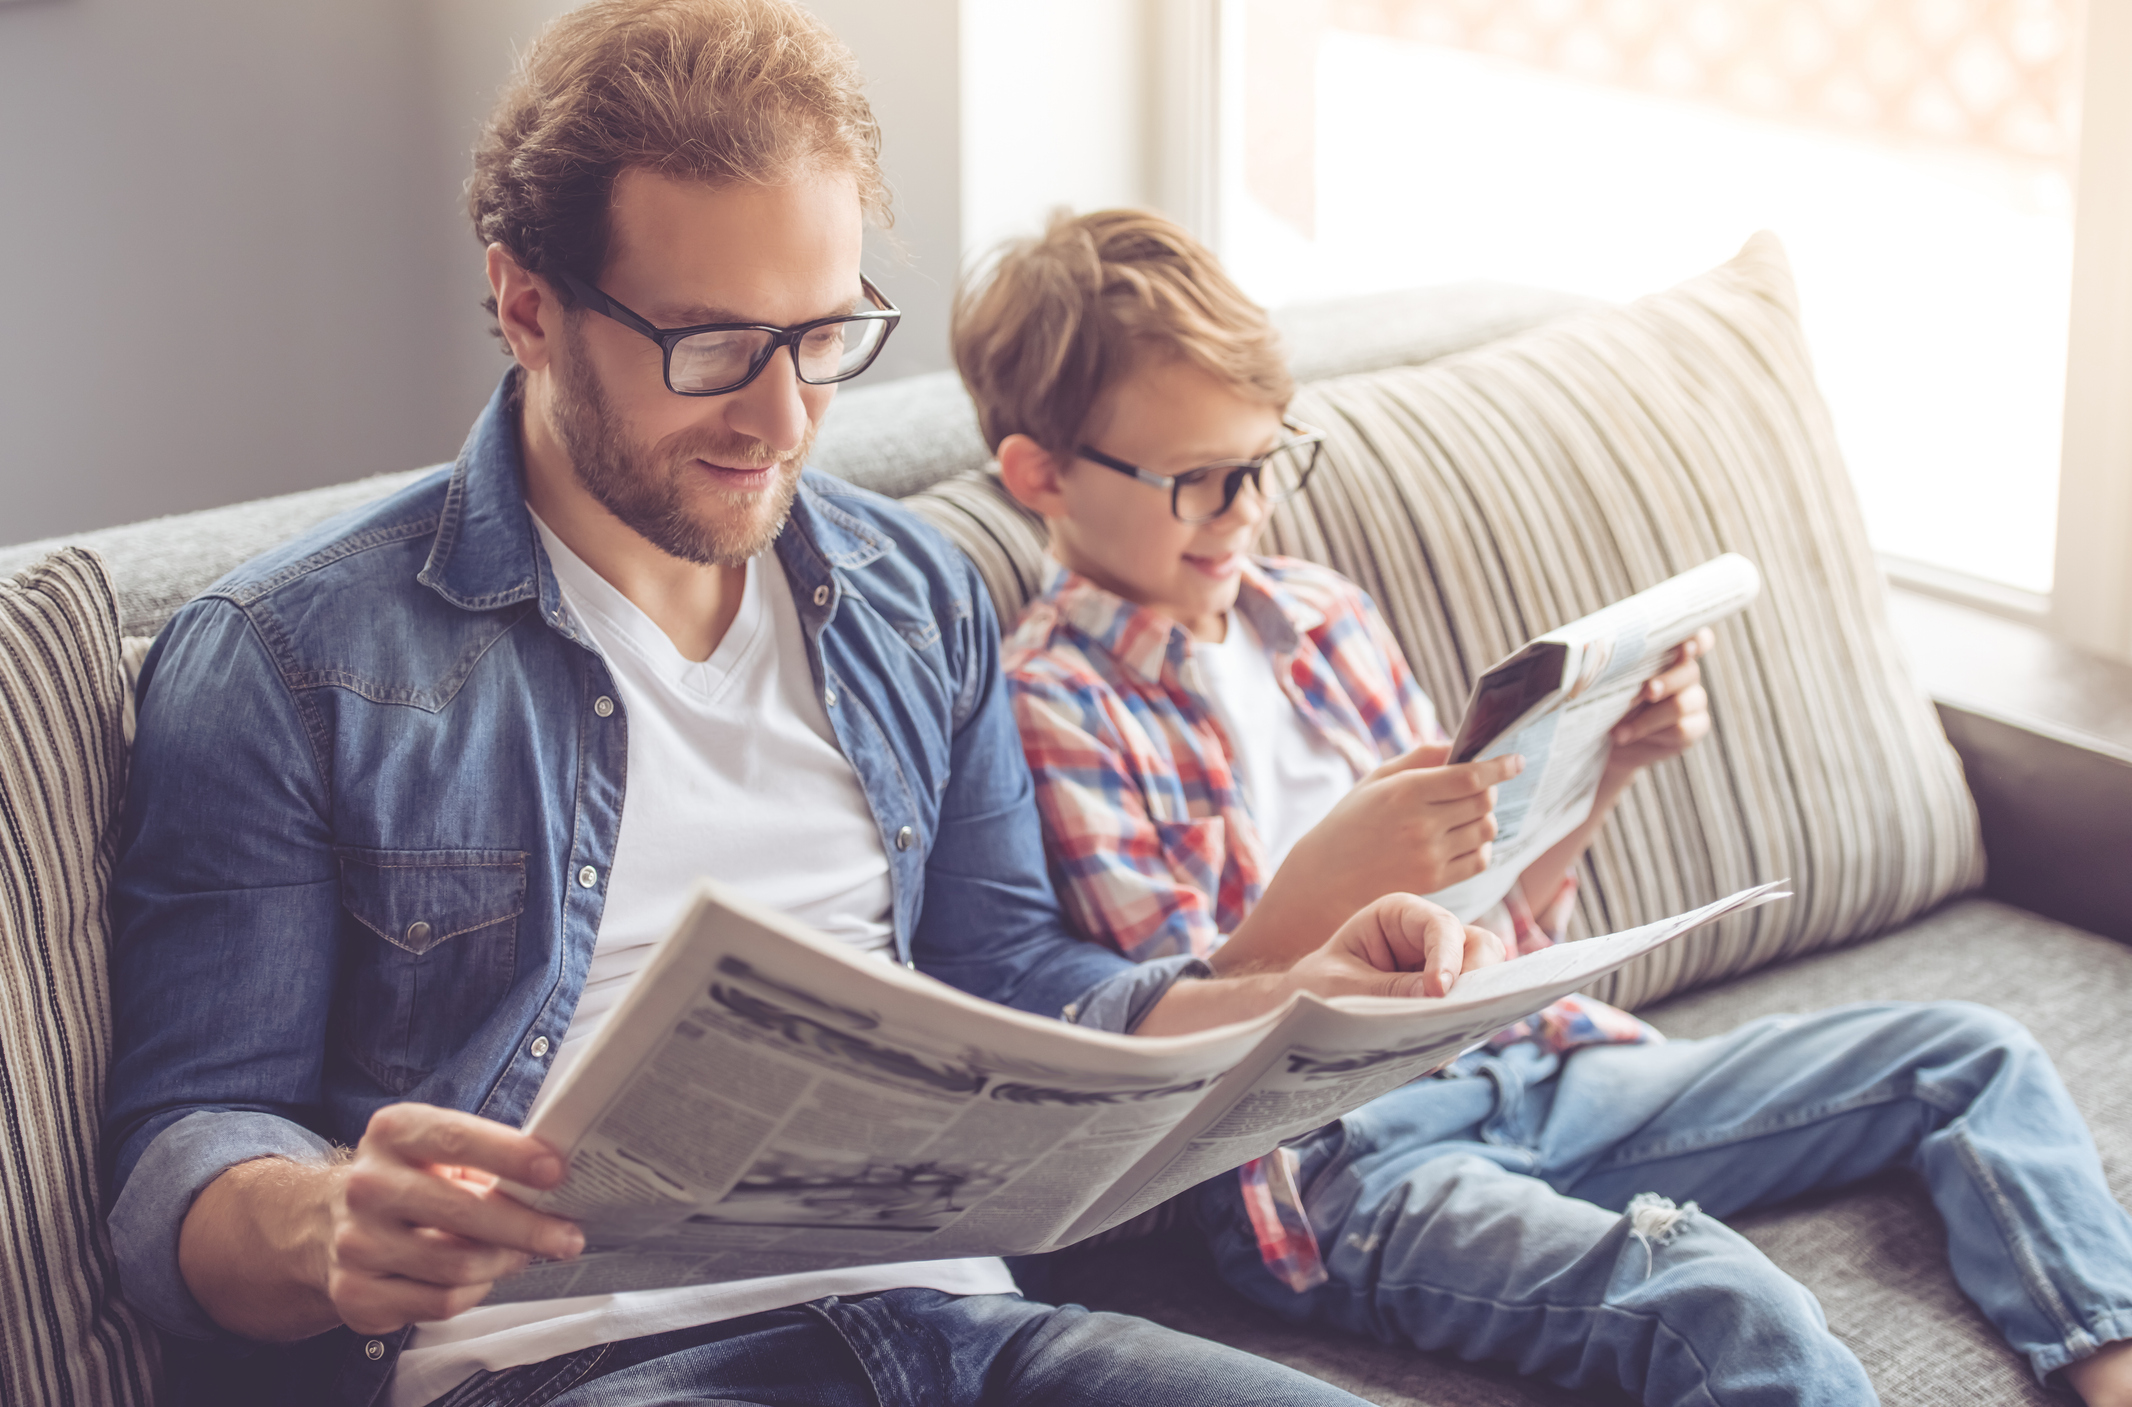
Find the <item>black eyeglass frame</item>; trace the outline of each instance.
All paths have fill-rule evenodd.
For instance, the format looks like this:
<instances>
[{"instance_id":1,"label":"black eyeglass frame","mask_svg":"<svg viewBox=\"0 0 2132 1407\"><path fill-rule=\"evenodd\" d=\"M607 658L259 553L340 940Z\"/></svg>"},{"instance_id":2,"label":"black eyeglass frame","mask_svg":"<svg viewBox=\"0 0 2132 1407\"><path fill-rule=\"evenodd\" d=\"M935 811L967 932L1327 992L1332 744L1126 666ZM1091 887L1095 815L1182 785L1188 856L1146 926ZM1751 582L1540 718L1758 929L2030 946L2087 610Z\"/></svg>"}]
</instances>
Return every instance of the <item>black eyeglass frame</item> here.
<instances>
[{"instance_id":1,"label":"black eyeglass frame","mask_svg":"<svg viewBox=\"0 0 2132 1407\"><path fill-rule=\"evenodd\" d=\"M1171 515L1182 523L1197 524L1214 521L1230 510L1246 476L1264 494L1260 476L1266 462L1279 453L1308 445L1311 451L1293 489L1268 502L1285 501L1303 492L1321 454L1326 434L1285 418L1279 424L1292 436L1276 444L1264 454L1253 459L1221 461L1189 469L1172 476L1152 474L1135 465L1082 444L1075 451L1081 457L1149 485L1169 490ZM1225 473L1221 506L1214 513L1189 518L1179 510L1179 497L1183 489L1201 482L1215 472Z\"/></svg>"},{"instance_id":2,"label":"black eyeglass frame","mask_svg":"<svg viewBox=\"0 0 2132 1407\"><path fill-rule=\"evenodd\" d=\"M662 353L662 379L671 393L687 396L716 396L741 391L761 374L781 347L789 349L798 379L808 385L836 384L859 376L874 363L903 315L863 273L860 279L862 292L879 306L873 309L816 319L789 327L748 323L717 323L662 329L590 283L562 270L558 279L586 306L637 332L660 346ZM674 387L671 380L671 358L674 347L687 338L708 332L756 331L770 334L772 339L742 379L725 386L707 390L684 391ZM887 326L866 360L852 370L827 378L810 378L801 366L798 352L800 340L812 331L827 325L857 321L883 321Z\"/></svg>"}]
</instances>

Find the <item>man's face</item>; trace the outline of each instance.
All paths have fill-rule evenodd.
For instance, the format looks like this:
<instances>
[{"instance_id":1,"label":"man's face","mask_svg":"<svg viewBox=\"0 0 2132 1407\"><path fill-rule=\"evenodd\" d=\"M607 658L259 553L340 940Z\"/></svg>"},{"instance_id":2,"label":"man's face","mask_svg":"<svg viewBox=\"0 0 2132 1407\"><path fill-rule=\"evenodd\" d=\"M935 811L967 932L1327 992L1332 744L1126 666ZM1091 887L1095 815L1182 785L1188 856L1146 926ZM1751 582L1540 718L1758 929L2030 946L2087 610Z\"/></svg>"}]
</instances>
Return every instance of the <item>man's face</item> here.
<instances>
[{"instance_id":1,"label":"man's face","mask_svg":"<svg viewBox=\"0 0 2132 1407\"><path fill-rule=\"evenodd\" d=\"M1218 638L1220 621L1238 595L1242 565L1268 515L1264 500L1247 481L1226 513L1208 523L1186 524L1173 517L1168 493L1087 460L1074 460L1059 476L1067 516L1052 520L1052 551L1067 566L1128 600L1158 610L1205 638ZM1256 457L1270 449L1282 436L1279 410L1250 401L1187 361L1175 359L1139 366L1101 398L1085 432L1089 446L1157 475L1170 476L1217 461Z\"/></svg>"},{"instance_id":2,"label":"man's face","mask_svg":"<svg viewBox=\"0 0 2132 1407\"><path fill-rule=\"evenodd\" d=\"M813 435L835 389L799 382L790 354L782 348L744 389L721 396L679 396L665 387L659 345L612 319L580 307L561 316L550 401L551 425L583 487L620 520L656 547L688 562L736 566L763 551L784 524ZM662 328L730 321L786 326L863 307L858 286L863 218L851 177L830 172L783 185L715 187L631 169L614 186L609 264L597 281L605 293Z\"/></svg>"}]
</instances>

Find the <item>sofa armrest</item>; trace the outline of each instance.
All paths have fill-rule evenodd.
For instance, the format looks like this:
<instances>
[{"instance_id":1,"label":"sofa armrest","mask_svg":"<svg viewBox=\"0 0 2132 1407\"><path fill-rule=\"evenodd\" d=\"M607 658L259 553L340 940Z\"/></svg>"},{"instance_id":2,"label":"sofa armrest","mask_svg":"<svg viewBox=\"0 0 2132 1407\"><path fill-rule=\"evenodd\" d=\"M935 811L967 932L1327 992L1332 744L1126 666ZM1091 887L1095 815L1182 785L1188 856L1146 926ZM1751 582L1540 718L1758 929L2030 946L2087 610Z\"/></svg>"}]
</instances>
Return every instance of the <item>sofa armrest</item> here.
<instances>
[{"instance_id":1,"label":"sofa armrest","mask_svg":"<svg viewBox=\"0 0 2132 1407\"><path fill-rule=\"evenodd\" d=\"M1942 699L1937 705L1944 728L1962 760L1979 812L1989 869L1987 895L2089 931L2132 943L2132 864L2127 864L2127 845L2132 842L2132 753L2097 739Z\"/></svg>"}]
</instances>

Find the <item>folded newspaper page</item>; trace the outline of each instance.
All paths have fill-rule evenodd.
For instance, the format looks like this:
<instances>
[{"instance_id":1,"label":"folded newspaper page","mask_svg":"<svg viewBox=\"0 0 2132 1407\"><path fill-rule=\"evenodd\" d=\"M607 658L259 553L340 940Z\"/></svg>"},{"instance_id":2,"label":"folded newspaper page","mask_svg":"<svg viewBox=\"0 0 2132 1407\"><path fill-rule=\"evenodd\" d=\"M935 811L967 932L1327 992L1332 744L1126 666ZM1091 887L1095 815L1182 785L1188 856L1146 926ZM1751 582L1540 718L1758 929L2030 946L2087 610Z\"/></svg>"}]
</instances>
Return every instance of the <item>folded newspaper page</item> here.
<instances>
[{"instance_id":1,"label":"folded newspaper page","mask_svg":"<svg viewBox=\"0 0 2132 1407\"><path fill-rule=\"evenodd\" d=\"M1451 764L1516 753L1526 760L1520 775L1497 786L1497 833L1488 870L1427 897L1470 923L1498 903L1529 864L1581 824L1590 813L1610 748L1609 733L1634 704L1639 689L1662 668L1670 654L1697 631L1749 605L1760 591L1760 573L1746 557L1728 553L1534 640L1480 676L1452 743Z\"/></svg>"},{"instance_id":2,"label":"folded newspaper page","mask_svg":"<svg viewBox=\"0 0 2132 1407\"><path fill-rule=\"evenodd\" d=\"M539 1100L527 1129L565 1154L567 1179L546 1194L506 1183L503 1189L538 1209L578 1221L587 1249L573 1262L539 1262L498 1285L489 1303L546 1299L908 1260L1047 1251L1101 1232L1453 1059L1462 1051L1620 964L1722 914L1786 896L1770 883L1665 921L1525 957L1463 976L1446 999L1299 998L1257 1020L1177 1037L1127 1037L1015 1012L854 950L709 880L585 1052Z\"/></svg>"}]
</instances>

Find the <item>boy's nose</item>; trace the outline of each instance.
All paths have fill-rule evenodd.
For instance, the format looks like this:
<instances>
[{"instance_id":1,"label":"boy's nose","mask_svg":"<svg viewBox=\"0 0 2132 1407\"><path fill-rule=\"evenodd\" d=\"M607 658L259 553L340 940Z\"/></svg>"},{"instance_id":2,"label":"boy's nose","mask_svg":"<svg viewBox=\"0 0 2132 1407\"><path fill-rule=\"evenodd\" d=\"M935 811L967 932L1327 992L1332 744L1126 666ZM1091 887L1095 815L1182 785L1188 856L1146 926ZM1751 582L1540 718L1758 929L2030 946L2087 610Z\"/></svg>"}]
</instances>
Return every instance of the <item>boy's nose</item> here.
<instances>
[{"instance_id":1,"label":"boy's nose","mask_svg":"<svg viewBox=\"0 0 2132 1407\"><path fill-rule=\"evenodd\" d=\"M1241 523L1255 526L1263 521L1268 513L1269 507L1255 475L1246 475L1238 486L1238 491L1228 507L1216 522Z\"/></svg>"}]
</instances>

